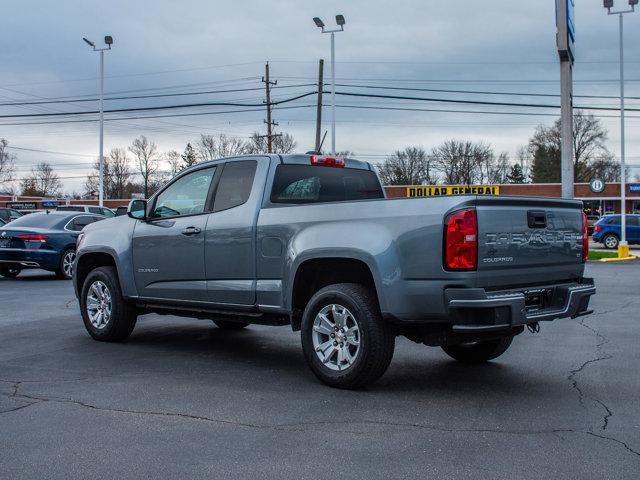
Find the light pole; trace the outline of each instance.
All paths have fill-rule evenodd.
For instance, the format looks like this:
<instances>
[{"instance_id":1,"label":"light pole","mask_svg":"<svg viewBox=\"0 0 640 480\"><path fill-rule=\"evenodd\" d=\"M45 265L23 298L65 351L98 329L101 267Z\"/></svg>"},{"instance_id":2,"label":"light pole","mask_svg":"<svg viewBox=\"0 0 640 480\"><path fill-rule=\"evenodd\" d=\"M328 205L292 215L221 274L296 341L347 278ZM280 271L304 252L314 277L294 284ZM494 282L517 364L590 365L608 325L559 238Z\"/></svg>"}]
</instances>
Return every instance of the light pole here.
<instances>
[{"instance_id":1,"label":"light pole","mask_svg":"<svg viewBox=\"0 0 640 480\"><path fill-rule=\"evenodd\" d=\"M339 28L332 29L330 30L326 28L324 22L318 17L314 17L313 19L317 27L321 28L322 33L331 33L331 108L332 124L331 147L331 152L334 156L336 152L335 141L335 40L334 33L344 31L345 19L343 15L339 14L336 17L336 22Z\"/></svg>"},{"instance_id":2,"label":"light pole","mask_svg":"<svg viewBox=\"0 0 640 480\"><path fill-rule=\"evenodd\" d=\"M83 37L83 41L92 47L93 51L97 51L100 52L100 91L99 138L99 206L102 207L104 200L104 166L103 143L104 117L103 119L104 74L104 50L110 50L113 43L113 38L110 36L105 36L104 40L106 47L100 48L96 47L95 43Z\"/></svg>"},{"instance_id":3,"label":"light pole","mask_svg":"<svg viewBox=\"0 0 640 480\"><path fill-rule=\"evenodd\" d=\"M623 37L623 14L634 12L639 0L628 0L629 9L616 11L612 11L614 4L614 0L604 0L603 4L607 11L608 15L619 15L619 56L620 78L620 132L621 144L620 148L621 156L621 180L620 184L621 192L621 239L618 249L618 258L629 257L629 250L626 238L626 175L625 152L625 110L624 87L624 60Z\"/></svg>"}]
</instances>

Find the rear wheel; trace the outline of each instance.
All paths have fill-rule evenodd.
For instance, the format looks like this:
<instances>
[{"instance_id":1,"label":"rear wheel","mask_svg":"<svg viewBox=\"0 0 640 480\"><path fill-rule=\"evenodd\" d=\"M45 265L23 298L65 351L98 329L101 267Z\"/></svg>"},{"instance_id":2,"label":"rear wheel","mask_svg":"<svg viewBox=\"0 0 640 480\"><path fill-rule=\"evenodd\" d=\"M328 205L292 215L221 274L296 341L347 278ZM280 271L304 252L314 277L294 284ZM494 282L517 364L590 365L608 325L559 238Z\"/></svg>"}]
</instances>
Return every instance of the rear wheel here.
<instances>
[{"instance_id":1,"label":"rear wheel","mask_svg":"<svg viewBox=\"0 0 640 480\"><path fill-rule=\"evenodd\" d=\"M80 300L81 311L84 324L88 332L95 340L115 342L124 340L130 335L136 324L137 316L136 307L123 299L115 267L99 267L90 272L83 285Z\"/></svg>"},{"instance_id":2,"label":"rear wheel","mask_svg":"<svg viewBox=\"0 0 640 480\"><path fill-rule=\"evenodd\" d=\"M451 357L460 362L468 364L474 364L483 363L496 358L503 354L511 345L513 337L509 336L497 339L450 346L443 346L442 349Z\"/></svg>"},{"instance_id":3,"label":"rear wheel","mask_svg":"<svg viewBox=\"0 0 640 480\"><path fill-rule=\"evenodd\" d=\"M212 320L218 328L226 330L240 330L248 326L250 324L246 322L241 322L222 320Z\"/></svg>"},{"instance_id":4,"label":"rear wheel","mask_svg":"<svg viewBox=\"0 0 640 480\"><path fill-rule=\"evenodd\" d=\"M74 249L68 249L63 252L61 257L58 269L56 271L56 276L61 279L70 280L73 276L74 263L76 258L76 253Z\"/></svg>"},{"instance_id":5,"label":"rear wheel","mask_svg":"<svg viewBox=\"0 0 640 480\"><path fill-rule=\"evenodd\" d=\"M303 350L310 368L319 379L328 385L335 387L349 389L361 387L372 383L384 374L392 359L395 345L395 332L390 324L384 321L380 313L375 295L367 288L358 284L343 283L331 285L321 289L310 299L304 311L301 328Z\"/></svg>"},{"instance_id":6,"label":"rear wheel","mask_svg":"<svg viewBox=\"0 0 640 480\"><path fill-rule=\"evenodd\" d=\"M0 269L0 276L8 278L16 278L22 270L18 267L3 267L1 268Z\"/></svg>"},{"instance_id":7,"label":"rear wheel","mask_svg":"<svg viewBox=\"0 0 640 480\"><path fill-rule=\"evenodd\" d=\"M602 242L606 248L611 249L615 249L617 248L619 244L619 240L617 236L613 234L609 234L604 237Z\"/></svg>"}]
</instances>

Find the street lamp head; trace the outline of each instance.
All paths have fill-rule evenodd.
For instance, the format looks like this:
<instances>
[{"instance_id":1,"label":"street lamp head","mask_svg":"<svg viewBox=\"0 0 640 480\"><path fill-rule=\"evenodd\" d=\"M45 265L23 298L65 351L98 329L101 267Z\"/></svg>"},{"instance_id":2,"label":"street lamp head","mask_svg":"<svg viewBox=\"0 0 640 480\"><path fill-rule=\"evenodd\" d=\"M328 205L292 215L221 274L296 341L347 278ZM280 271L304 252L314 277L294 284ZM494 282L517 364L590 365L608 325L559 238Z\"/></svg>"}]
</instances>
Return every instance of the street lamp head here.
<instances>
[{"instance_id":1,"label":"street lamp head","mask_svg":"<svg viewBox=\"0 0 640 480\"><path fill-rule=\"evenodd\" d=\"M603 0L603 4L604 8L609 9L613 8L613 5L614 1L612 0Z\"/></svg>"},{"instance_id":2,"label":"street lamp head","mask_svg":"<svg viewBox=\"0 0 640 480\"><path fill-rule=\"evenodd\" d=\"M314 17L313 20L318 28L322 28L325 26L322 20L318 17Z\"/></svg>"},{"instance_id":3,"label":"street lamp head","mask_svg":"<svg viewBox=\"0 0 640 480\"><path fill-rule=\"evenodd\" d=\"M629 4L631 7L635 7L639 2L639 0L629 0Z\"/></svg>"},{"instance_id":4,"label":"street lamp head","mask_svg":"<svg viewBox=\"0 0 640 480\"><path fill-rule=\"evenodd\" d=\"M94 48L95 48L95 44L91 41L84 37L83 36L83 41L87 43L90 46Z\"/></svg>"},{"instance_id":5,"label":"street lamp head","mask_svg":"<svg viewBox=\"0 0 640 480\"><path fill-rule=\"evenodd\" d=\"M113 44L113 40L112 36L105 36L104 39L105 44L109 46L109 47Z\"/></svg>"},{"instance_id":6,"label":"street lamp head","mask_svg":"<svg viewBox=\"0 0 640 480\"><path fill-rule=\"evenodd\" d=\"M343 15L339 14L337 15L336 16L336 21L337 25L343 27L345 24L345 19Z\"/></svg>"}]
</instances>

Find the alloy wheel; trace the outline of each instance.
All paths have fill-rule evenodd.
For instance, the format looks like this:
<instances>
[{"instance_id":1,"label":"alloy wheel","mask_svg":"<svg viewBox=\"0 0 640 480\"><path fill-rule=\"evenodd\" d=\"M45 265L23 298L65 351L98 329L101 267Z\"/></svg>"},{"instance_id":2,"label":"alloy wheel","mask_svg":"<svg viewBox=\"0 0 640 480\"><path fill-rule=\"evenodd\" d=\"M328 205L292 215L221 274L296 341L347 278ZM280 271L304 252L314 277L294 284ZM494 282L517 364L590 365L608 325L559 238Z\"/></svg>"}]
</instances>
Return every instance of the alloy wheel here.
<instances>
[{"instance_id":1,"label":"alloy wheel","mask_svg":"<svg viewBox=\"0 0 640 480\"><path fill-rule=\"evenodd\" d=\"M89 319L93 327L100 330L107 326L111 318L112 310L112 301L111 294L107 286L101 281L97 280L92 283L87 292L86 308Z\"/></svg>"},{"instance_id":2,"label":"alloy wheel","mask_svg":"<svg viewBox=\"0 0 640 480\"><path fill-rule=\"evenodd\" d=\"M63 259L63 271L66 277L71 278L73 275L73 270L74 264L76 257L75 251L68 251L65 255Z\"/></svg>"},{"instance_id":3,"label":"alloy wheel","mask_svg":"<svg viewBox=\"0 0 640 480\"><path fill-rule=\"evenodd\" d=\"M319 360L330 369L336 371L342 371L352 366L359 353L361 336L358 323L353 314L344 306L337 304L331 304L325 306L319 311L314 320L312 336L313 348Z\"/></svg>"}]
</instances>

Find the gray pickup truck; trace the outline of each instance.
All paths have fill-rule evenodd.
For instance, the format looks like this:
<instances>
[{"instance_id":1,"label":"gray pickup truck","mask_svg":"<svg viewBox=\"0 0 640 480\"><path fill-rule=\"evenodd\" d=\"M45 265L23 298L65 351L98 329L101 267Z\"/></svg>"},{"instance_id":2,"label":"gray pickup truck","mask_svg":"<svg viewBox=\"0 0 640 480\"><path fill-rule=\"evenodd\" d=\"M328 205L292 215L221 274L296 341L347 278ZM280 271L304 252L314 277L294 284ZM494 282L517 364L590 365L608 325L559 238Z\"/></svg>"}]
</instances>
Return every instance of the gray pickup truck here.
<instances>
[{"instance_id":1,"label":"gray pickup truck","mask_svg":"<svg viewBox=\"0 0 640 480\"><path fill-rule=\"evenodd\" d=\"M478 363L497 358L525 328L536 329L538 322L589 314L589 297L596 292L592 279L582 276L588 248L586 225L581 202L550 199L466 195L415 199L387 199L372 165L355 160L315 155L257 155L204 162L177 175L148 201L132 200L127 215L88 225L78 240L74 283L85 327L95 340L120 341L130 336L139 315L151 312L209 319L222 329L240 329L250 324L289 325L296 331L301 330L302 346L308 365L320 380L334 387L353 388L369 384L381 376L390 364L398 334L431 346L441 346L448 355L461 362Z\"/></svg>"}]
</instances>

